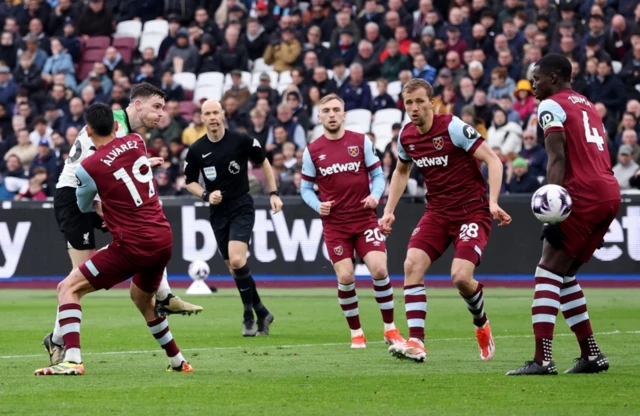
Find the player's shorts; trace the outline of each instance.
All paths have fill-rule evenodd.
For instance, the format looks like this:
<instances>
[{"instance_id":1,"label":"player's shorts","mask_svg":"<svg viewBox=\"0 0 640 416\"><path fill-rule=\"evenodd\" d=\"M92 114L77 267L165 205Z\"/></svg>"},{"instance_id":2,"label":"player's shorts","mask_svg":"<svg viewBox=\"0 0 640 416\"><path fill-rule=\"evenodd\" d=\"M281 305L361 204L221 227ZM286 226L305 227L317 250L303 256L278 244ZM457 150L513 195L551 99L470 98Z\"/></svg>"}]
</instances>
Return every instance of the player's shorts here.
<instances>
[{"instance_id":1,"label":"player's shorts","mask_svg":"<svg viewBox=\"0 0 640 416\"><path fill-rule=\"evenodd\" d=\"M59 230L64 234L67 244L67 248L72 248L78 250L86 250L95 249L95 243L94 228L101 229L103 220L99 215L94 212L88 213L82 213L79 209L76 196L76 189L71 187L57 188L54 197L54 211Z\"/></svg>"},{"instance_id":2,"label":"player's shorts","mask_svg":"<svg viewBox=\"0 0 640 416\"><path fill-rule=\"evenodd\" d=\"M129 247L117 242L113 242L105 248L98 251L89 259L79 266L79 270L83 275L96 290L109 289L117 284L125 281L131 277L136 286L147 293L155 293L161 283L164 271L172 256L172 246L147 253L142 255L138 252L133 253Z\"/></svg>"},{"instance_id":3,"label":"player's shorts","mask_svg":"<svg viewBox=\"0 0 640 416\"><path fill-rule=\"evenodd\" d=\"M255 218L255 211L253 199L250 194L245 195L232 201L228 201L216 206L210 205L210 221L218 246L218 250L225 260L229 260L229 255L228 251L229 241L240 241L249 244L252 235Z\"/></svg>"},{"instance_id":4,"label":"player's shorts","mask_svg":"<svg viewBox=\"0 0 640 416\"><path fill-rule=\"evenodd\" d=\"M435 262L446 250L452 242L456 250L453 257L470 261L477 266L480 262L491 232L492 224L491 217L488 206L481 206L467 213L464 218L451 218L445 213L427 211L413 231L408 247L423 250L429 257L431 262Z\"/></svg>"},{"instance_id":5,"label":"player's shorts","mask_svg":"<svg viewBox=\"0 0 640 416\"><path fill-rule=\"evenodd\" d=\"M571 257L579 260L584 263L588 262L595 251L600 245L612 222L616 217L620 207L621 201L620 199L594 204L578 204L574 202L570 216L565 219L559 226L564 235L563 251Z\"/></svg>"},{"instance_id":6,"label":"player's shorts","mask_svg":"<svg viewBox=\"0 0 640 416\"><path fill-rule=\"evenodd\" d=\"M329 256L333 264L345 259L354 259L356 253L361 260L370 252L375 251L386 252L385 238L383 236L376 218L372 217L362 221L347 225L335 225L323 223L323 235Z\"/></svg>"}]
</instances>

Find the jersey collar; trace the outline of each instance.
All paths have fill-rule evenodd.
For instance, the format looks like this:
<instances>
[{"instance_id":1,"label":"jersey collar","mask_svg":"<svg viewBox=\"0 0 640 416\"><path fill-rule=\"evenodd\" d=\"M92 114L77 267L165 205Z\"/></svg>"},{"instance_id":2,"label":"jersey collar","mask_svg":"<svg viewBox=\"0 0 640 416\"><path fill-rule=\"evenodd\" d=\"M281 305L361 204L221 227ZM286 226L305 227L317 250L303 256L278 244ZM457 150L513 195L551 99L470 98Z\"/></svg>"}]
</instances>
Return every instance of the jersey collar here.
<instances>
[{"instance_id":1,"label":"jersey collar","mask_svg":"<svg viewBox=\"0 0 640 416\"><path fill-rule=\"evenodd\" d=\"M124 118L126 125L127 131L130 133L134 132L130 125L128 114L125 107L124 111Z\"/></svg>"}]
</instances>

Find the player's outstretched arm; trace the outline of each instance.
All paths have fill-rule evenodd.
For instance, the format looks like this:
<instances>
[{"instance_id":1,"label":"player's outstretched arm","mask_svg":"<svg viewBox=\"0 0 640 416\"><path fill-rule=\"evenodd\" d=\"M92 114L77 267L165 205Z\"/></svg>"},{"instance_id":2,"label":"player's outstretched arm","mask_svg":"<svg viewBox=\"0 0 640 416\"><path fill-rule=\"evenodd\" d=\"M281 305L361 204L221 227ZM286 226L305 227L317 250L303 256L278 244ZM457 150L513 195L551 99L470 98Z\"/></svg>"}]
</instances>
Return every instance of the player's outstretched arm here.
<instances>
[{"instance_id":1,"label":"player's outstretched arm","mask_svg":"<svg viewBox=\"0 0 640 416\"><path fill-rule=\"evenodd\" d=\"M555 131L547 133L545 140L545 148L548 155L547 172L547 180L549 184L564 186L565 168L566 159L564 150L566 139L564 132Z\"/></svg>"},{"instance_id":2,"label":"player's outstretched arm","mask_svg":"<svg viewBox=\"0 0 640 416\"><path fill-rule=\"evenodd\" d=\"M274 213L278 213L282 209L283 203L278 195L273 194L273 192L277 192L277 187L274 173L271 166L269 161L265 158L263 162L260 165L261 170L265 179L269 192L272 193L270 199L272 209Z\"/></svg>"},{"instance_id":3,"label":"player's outstretched arm","mask_svg":"<svg viewBox=\"0 0 640 416\"><path fill-rule=\"evenodd\" d=\"M490 210L493 218L500 221L499 226L508 225L512 220L510 216L498 206L498 200L502 186L503 168L503 164L499 157L495 154L487 143L483 142L476 150L473 156L487 165L488 169L488 181L490 189Z\"/></svg>"}]
</instances>

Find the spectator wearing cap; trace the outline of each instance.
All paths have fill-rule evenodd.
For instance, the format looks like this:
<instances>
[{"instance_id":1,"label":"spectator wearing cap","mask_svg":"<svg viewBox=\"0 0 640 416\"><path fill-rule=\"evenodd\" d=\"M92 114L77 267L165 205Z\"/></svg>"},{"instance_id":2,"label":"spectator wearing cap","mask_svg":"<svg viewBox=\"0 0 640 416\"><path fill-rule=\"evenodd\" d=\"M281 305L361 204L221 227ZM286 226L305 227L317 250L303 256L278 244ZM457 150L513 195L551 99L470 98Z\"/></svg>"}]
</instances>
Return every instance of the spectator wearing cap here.
<instances>
[{"instance_id":1,"label":"spectator wearing cap","mask_svg":"<svg viewBox=\"0 0 640 416\"><path fill-rule=\"evenodd\" d=\"M19 59L19 64L14 71L13 78L18 86L27 90L29 94L35 94L42 91L42 81L39 68L38 70L33 64L33 59L29 53L23 53Z\"/></svg>"},{"instance_id":2,"label":"spectator wearing cap","mask_svg":"<svg viewBox=\"0 0 640 416\"><path fill-rule=\"evenodd\" d=\"M81 53L81 44L80 40L76 35L76 29L74 21L68 18L65 21L63 29L63 35L61 38L64 48L71 56L75 64L79 61Z\"/></svg>"},{"instance_id":3,"label":"spectator wearing cap","mask_svg":"<svg viewBox=\"0 0 640 416\"><path fill-rule=\"evenodd\" d=\"M586 66L585 61L592 58L595 58L599 61L611 61L611 58L608 53L606 53L596 38L592 37L587 37L585 45L582 59L581 66Z\"/></svg>"},{"instance_id":4,"label":"spectator wearing cap","mask_svg":"<svg viewBox=\"0 0 640 416\"><path fill-rule=\"evenodd\" d=\"M531 84L528 80L524 79L518 81L516 88L514 92L515 103L513 105L514 110L518 112L521 120L527 120L533 112L535 108L535 99Z\"/></svg>"},{"instance_id":5,"label":"spectator wearing cap","mask_svg":"<svg viewBox=\"0 0 640 416\"><path fill-rule=\"evenodd\" d=\"M253 61L259 58L261 58L269 42L269 37L265 29L256 18L251 17L247 21L246 32L242 37L241 43L247 51L249 59Z\"/></svg>"},{"instance_id":6,"label":"spectator wearing cap","mask_svg":"<svg viewBox=\"0 0 640 416\"><path fill-rule=\"evenodd\" d=\"M343 29L340 34L338 43L331 56L332 60L341 59L344 61L345 65L349 66L354 60L358 53L356 44L354 42L354 37L352 31L349 29Z\"/></svg>"},{"instance_id":7,"label":"spectator wearing cap","mask_svg":"<svg viewBox=\"0 0 640 416\"><path fill-rule=\"evenodd\" d=\"M528 194L533 193L540 187L540 183L528 170L527 161L520 157L518 157L512 161L513 174L507 188L509 194Z\"/></svg>"},{"instance_id":8,"label":"spectator wearing cap","mask_svg":"<svg viewBox=\"0 0 640 416\"><path fill-rule=\"evenodd\" d=\"M386 58L382 61L381 72L381 76L385 78L390 82L398 79L398 75L402 69L409 69L411 66L407 56L400 53L398 47L398 42L394 39L392 39L387 42L387 46L385 50L386 54Z\"/></svg>"},{"instance_id":9,"label":"spectator wearing cap","mask_svg":"<svg viewBox=\"0 0 640 416\"><path fill-rule=\"evenodd\" d=\"M239 24L243 27L245 26L246 10L243 6L236 2L236 4L232 5L228 10L228 19L229 23L233 22L237 22Z\"/></svg>"},{"instance_id":10,"label":"spectator wearing cap","mask_svg":"<svg viewBox=\"0 0 640 416\"><path fill-rule=\"evenodd\" d=\"M370 88L368 84L363 77L363 69L361 65L357 63L355 63L350 66L350 74L348 79L345 83L340 92L340 97L345 101L345 111L356 109L365 109L370 110L372 105L372 96Z\"/></svg>"},{"instance_id":11,"label":"spectator wearing cap","mask_svg":"<svg viewBox=\"0 0 640 416\"><path fill-rule=\"evenodd\" d=\"M621 112L624 111L624 107L626 102L626 90L624 85L618 76L612 72L611 62L606 60L598 63L597 70L597 75L595 79L588 89L588 97L591 102L602 102L615 117Z\"/></svg>"},{"instance_id":12,"label":"spectator wearing cap","mask_svg":"<svg viewBox=\"0 0 640 416\"><path fill-rule=\"evenodd\" d=\"M16 133L17 140L17 144L8 150L4 157L5 161L12 155L16 155L21 162L23 171L28 171L32 160L38 153L37 145L32 143L29 137L29 132L25 127Z\"/></svg>"},{"instance_id":13,"label":"spectator wearing cap","mask_svg":"<svg viewBox=\"0 0 640 416\"><path fill-rule=\"evenodd\" d=\"M198 67L199 55L198 50L194 45L190 44L188 34L184 31L180 31L177 35L176 40L176 44L170 47L163 63L164 69L168 69L177 72L190 72L195 73Z\"/></svg>"},{"instance_id":14,"label":"spectator wearing cap","mask_svg":"<svg viewBox=\"0 0 640 416\"><path fill-rule=\"evenodd\" d=\"M220 72L226 74L235 69L246 71L248 70L248 53L244 45L239 43L239 37L240 33L237 28L230 26L225 31L225 41L221 48L215 53L216 61Z\"/></svg>"},{"instance_id":15,"label":"spectator wearing cap","mask_svg":"<svg viewBox=\"0 0 640 416\"><path fill-rule=\"evenodd\" d=\"M185 95L184 90L180 84L176 83L173 79L173 71L167 70L163 72L160 88L166 93L165 101L173 100L176 101L185 101Z\"/></svg>"},{"instance_id":16,"label":"spectator wearing cap","mask_svg":"<svg viewBox=\"0 0 640 416\"><path fill-rule=\"evenodd\" d=\"M46 169L48 178L49 176L54 182L57 178L58 171L56 155L52 150L52 142L45 138L38 140L37 147L37 155L32 160L29 171L29 175L30 177L34 175L34 170L38 167L43 167ZM55 189L55 181L53 186Z\"/></svg>"},{"instance_id":17,"label":"spectator wearing cap","mask_svg":"<svg viewBox=\"0 0 640 416\"><path fill-rule=\"evenodd\" d=\"M18 85L14 81L10 79L10 68L3 64L0 68L0 103L6 106L14 104L16 96L18 89Z\"/></svg>"},{"instance_id":18,"label":"spectator wearing cap","mask_svg":"<svg viewBox=\"0 0 640 416\"><path fill-rule=\"evenodd\" d=\"M71 55L66 52L63 48L62 42L57 38L53 38L51 41L51 56L46 59L41 75L44 82L51 83L54 75L62 72L65 76L66 85L72 88L76 88L75 70Z\"/></svg>"},{"instance_id":19,"label":"spectator wearing cap","mask_svg":"<svg viewBox=\"0 0 640 416\"><path fill-rule=\"evenodd\" d=\"M369 82L378 78L380 74L380 66L377 57L374 53L373 45L368 40L362 39L358 46L358 54L353 62L361 65L363 69L364 79Z\"/></svg>"},{"instance_id":20,"label":"spectator wearing cap","mask_svg":"<svg viewBox=\"0 0 640 416\"><path fill-rule=\"evenodd\" d=\"M302 49L300 43L295 37L295 33L293 29L287 26L282 32L280 41L276 43L272 42L267 48L264 53L264 60L267 65L273 65L275 71L280 73L286 71L291 70L301 53Z\"/></svg>"},{"instance_id":21,"label":"spectator wearing cap","mask_svg":"<svg viewBox=\"0 0 640 416\"><path fill-rule=\"evenodd\" d=\"M424 54L433 49L433 45L435 38L435 30L433 26L429 25L425 25L423 28L419 38L419 44Z\"/></svg>"},{"instance_id":22,"label":"spectator wearing cap","mask_svg":"<svg viewBox=\"0 0 640 416\"><path fill-rule=\"evenodd\" d=\"M433 85L434 91L434 96L442 94L444 87L449 86L453 86L453 74L450 69L445 67L440 70L436 79L436 83Z\"/></svg>"},{"instance_id":23,"label":"spectator wearing cap","mask_svg":"<svg viewBox=\"0 0 640 416\"><path fill-rule=\"evenodd\" d=\"M503 5L501 5L500 10L497 17L499 22L502 24L504 20L509 18L511 19L515 18L516 14L520 11L525 10L525 5L517 0L505 0Z\"/></svg>"},{"instance_id":24,"label":"spectator wearing cap","mask_svg":"<svg viewBox=\"0 0 640 416\"><path fill-rule=\"evenodd\" d=\"M349 76L349 70L346 65L343 59L339 58L334 60L332 64L333 68L333 75L332 79L334 80L339 92L347 80Z\"/></svg>"},{"instance_id":25,"label":"spectator wearing cap","mask_svg":"<svg viewBox=\"0 0 640 416\"><path fill-rule=\"evenodd\" d=\"M247 85L242 82L242 71L235 69L231 71L231 76L232 84L230 88L226 90L222 98L222 101L225 101L227 97L231 96L235 97L237 101L239 106L242 107L246 104L251 94Z\"/></svg>"},{"instance_id":26,"label":"spectator wearing cap","mask_svg":"<svg viewBox=\"0 0 640 416\"><path fill-rule=\"evenodd\" d=\"M615 177L619 184L621 190L631 189L630 179L633 178L640 167L632 158L633 148L628 145L621 145L618 151L618 162L612 169Z\"/></svg>"},{"instance_id":27,"label":"spectator wearing cap","mask_svg":"<svg viewBox=\"0 0 640 416\"><path fill-rule=\"evenodd\" d=\"M605 21L603 16L599 14L593 14L589 16L588 23L588 32L584 35L580 46L583 51L587 45L587 40L591 38L595 39L596 43L602 48L604 46L606 33L605 28Z\"/></svg>"},{"instance_id":28,"label":"spectator wearing cap","mask_svg":"<svg viewBox=\"0 0 640 416\"><path fill-rule=\"evenodd\" d=\"M275 19L269 10L269 7L266 1L260 0L256 2L255 10L257 18L259 22L265 29L269 33L276 29L277 23Z\"/></svg>"},{"instance_id":29,"label":"spectator wearing cap","mask_svg":"<svg viewBox=\"0 0 640 416\"><path fill-rule=\"evenodd\" d=\"M260 75L259 82L256 92L251 95L245 105L244 111L247 113L253 108L255 107L260 99L264 99L268 102L270 107L275 107L279 99L278 91L270 87L270 83L271 81L269 75L265 73Z\"/></svg>"},{"instance_id":30,"label":"spectator wearing cap","mask_svg":"<svg viewBox=\"0 0 640 416\"><path fill-rule=\"evenodd\" d=\"M79 11L78 4L74 4L71 0L59 0L57 5L52 11L46 24L47 28L47 32L54 36L59 37L63 35L64 31L64 26L67 19L74 21L77 21L80 15Z\"/></svg>"},{"instance_id":31,"label":"spectator wearing cap","mask_svg":"<svg viewBox=\"0 0 640 416\"><path fill-rule=\"evenodd\" d=\"M84 11L79 20L77 30L79 35L85 38L97 36L110 36L114 33L113 16L108 7L105 7L104 0L89 0L88 6Z\"/></svg>"}]
</instances>

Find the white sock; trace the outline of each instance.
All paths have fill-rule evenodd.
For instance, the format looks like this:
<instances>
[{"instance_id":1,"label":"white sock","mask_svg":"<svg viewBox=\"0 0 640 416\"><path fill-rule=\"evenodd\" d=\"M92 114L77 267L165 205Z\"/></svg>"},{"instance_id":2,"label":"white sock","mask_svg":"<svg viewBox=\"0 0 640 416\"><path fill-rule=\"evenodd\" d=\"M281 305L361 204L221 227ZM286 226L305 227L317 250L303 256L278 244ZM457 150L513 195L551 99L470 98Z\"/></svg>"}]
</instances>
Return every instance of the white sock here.
<instances>
[{"instance_id":1,"label":"white sock","mask_svg":"<svg viewBox=\"0 0 640 416\"><path fill-rule=\"evenodd\" d=\"M167 270L165 269L163 273L163 275L162 280L158 289L156 293L156 299L160 300L161 301L165 300L171 292L171 289L168 282L167 277Z\"/></svg>"},{"instance_id":2,"label":"white sock","mask_svg":"<svg viewBox=\"0 0 640 416\"><path fill-rule=\"evenodd\" d=\"M393 323L384 323L384 331L386 332L391 330L395 330L396 328L395 324Z\"/></svg>"},{"instance_id":3,"label":"white sock","mask_svg":"<svg viewBox=\"0 0 640 416\"><path fill-rule=\"evenodd\" d=\"M64 363L65 362L73 362L78 364L82 363L80 348L70 348L65 351Z\"/></svg>"},{"instance_id":4,"label":"white sock","mask_svg":"<svg viewBox=\"0 0 640 416\"><path fill-rule=\"evenodd\" d=\"M170 365L171 367L176 368L180 367L183 361L186 361L181 353L178 353L178 354L172 357L169 357Z\"/></svg>"},{"instance_id":5,"label":"white sock","mask_svg":"<svg viewBox=\"0 0 640 416\"><path fill-rule=\"evenodd\" d=\"M409 340L413 341L424 347L424 342L417 338L409 338Z\"/></svg>"},{"instance_id":6,"label":"white sock","mask_svg":"<svg viewBox=\"0 0 640 416\"><path fill-rule=\"evenodd\" d=\"M351 337L353 338L357 336L364 335L364 333L362 329L360 328L355 330L350 330L351 332Z\"/></svg>"},{"instance_id":7,"label":"white sock","mask_svg":"<svg viewBox=\"0 0 640 416\"><path fill-rule=\"evenodd\" d=\"M56 317L52 338L52 342L58 345L64 345L64 343L58 317L58 312L57 313L56 311ZM59 307L56 308L57 312Z\"/></svg>"}]
</instances>

